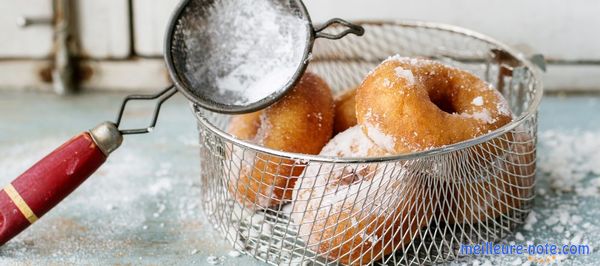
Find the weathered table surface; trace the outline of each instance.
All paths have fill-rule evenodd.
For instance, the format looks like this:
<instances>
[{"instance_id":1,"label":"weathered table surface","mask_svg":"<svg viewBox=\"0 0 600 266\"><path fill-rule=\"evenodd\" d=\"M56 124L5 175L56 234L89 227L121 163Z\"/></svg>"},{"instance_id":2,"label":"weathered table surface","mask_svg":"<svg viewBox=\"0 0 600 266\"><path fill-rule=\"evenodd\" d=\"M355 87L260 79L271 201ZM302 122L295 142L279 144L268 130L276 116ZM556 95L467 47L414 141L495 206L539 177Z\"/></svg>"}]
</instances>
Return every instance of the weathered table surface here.
<instances>
[{"instance_id":1,"label":"weathered table surface","mask_svg":"<svg viewBox=\"0 0 600 266\"><path fill-rule=\"evenodd\" d=\"M234 265L263 264L246 256L227 256L232 249L212 228L203 216L199 200L199 163L196 125L187 103L182 97L178 96L164 105L157 128L151 134L126 137L123 146L112 155L103 167L66 200L20 236L0 248L0 264L33 265L56 265L75 264L98 265L116 264L169 265L205 265L209 256L219 257L221 265ZM44 94L0 92L0 184L7 183L44 155L78 132L90 128L103 121L113 119L124 93L104 94L91 93L67 97ZM541 170L538 176L537 196L534 209L538 220L531 230L520 229L522 236L507 240L523 243L530 240L536 243L561 243L582 233L582 241L590 244L596 250L600 249L600 200L598 188L587 195L573 192L558 192L552 189ZM541 161L553 154L552 146L546 148L543 142L552 140L552 134L586 134L600 138L600 97L547 97L543 103L540 116L540 134L546 134L540 140L539 156ZM152 105L134 105L134 111L129 112L129 116L138 126L146 123L152 110ZM507 256L470 259L467 263L525 263L528 258ZM556 229L560 222L548 222L547 217L556 215L558 210L567 210L570 217L581 217L576 222L566 221L561 231ZM600 254L595 251L590 255L565 258L563 263L588 264L600 261ZM599 178L596 172L585 178L583 182Z\"/></svg>"}]
</instances>

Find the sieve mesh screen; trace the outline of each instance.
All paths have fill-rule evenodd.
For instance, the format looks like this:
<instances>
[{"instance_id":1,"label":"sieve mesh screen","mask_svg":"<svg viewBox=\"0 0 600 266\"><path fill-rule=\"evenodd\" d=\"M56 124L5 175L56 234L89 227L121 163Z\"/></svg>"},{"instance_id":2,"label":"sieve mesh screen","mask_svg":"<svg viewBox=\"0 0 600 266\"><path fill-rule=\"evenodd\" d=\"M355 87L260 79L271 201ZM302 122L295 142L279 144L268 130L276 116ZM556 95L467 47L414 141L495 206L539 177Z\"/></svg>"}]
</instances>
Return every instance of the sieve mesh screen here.
<instances>
[{"instance_id":1,"label":"sieve mesh screen","mask_svg":"<svg viewBox=\"0 0 600 266\"><path fill-rule=\"evenodd\" d=\"M311 30L310 22L303 7L298 1L234 0L191 0L185 3L175 23L175 27L168 44L175 75L183 89L193 98L230 108L255 104L266 98L275 97L280 92L293 85L297 72L304 69L304 58L310 48Z\"/></svg>"}]
</instances>

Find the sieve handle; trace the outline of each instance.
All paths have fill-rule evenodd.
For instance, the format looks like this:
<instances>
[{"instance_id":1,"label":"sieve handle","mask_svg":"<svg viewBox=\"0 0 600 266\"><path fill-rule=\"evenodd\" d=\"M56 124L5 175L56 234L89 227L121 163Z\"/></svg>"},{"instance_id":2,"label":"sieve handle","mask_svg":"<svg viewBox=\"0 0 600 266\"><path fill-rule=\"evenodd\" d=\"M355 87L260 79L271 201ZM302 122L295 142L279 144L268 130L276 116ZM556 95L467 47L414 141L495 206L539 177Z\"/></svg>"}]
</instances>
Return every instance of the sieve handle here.
<instances>
[{"instance_id":1,"label":"sieve handle","mask_svg":"<svg viewBox=\"0 0 600 266\"><path fill-rule=\"evenodd\" d=\"M323 38L335 40L340 39L349 34L353 34L358 36L362 36L365 32L363 27L359 25L354 24L342 19L338 18L333 18L326 22L322 25L314 29L316 38ZM334 34L323 32L329 27L337 24L344 26L346 29L338 33Z\"/></svg>"},{"instance_id":2,"label":"sieve handle","mask_svg":"<svg viewBox=\"0 0 600 266\"><path fill-rule=\"evenodd\" d=\"M56 205L73 191L103 164L110 153L121 145L122 136L113 123L105 122L88 132L84 132L71 139L42 159L6 186L0 192L0 246L5 243L21 232Z\"/></svg>"}]
</instances>

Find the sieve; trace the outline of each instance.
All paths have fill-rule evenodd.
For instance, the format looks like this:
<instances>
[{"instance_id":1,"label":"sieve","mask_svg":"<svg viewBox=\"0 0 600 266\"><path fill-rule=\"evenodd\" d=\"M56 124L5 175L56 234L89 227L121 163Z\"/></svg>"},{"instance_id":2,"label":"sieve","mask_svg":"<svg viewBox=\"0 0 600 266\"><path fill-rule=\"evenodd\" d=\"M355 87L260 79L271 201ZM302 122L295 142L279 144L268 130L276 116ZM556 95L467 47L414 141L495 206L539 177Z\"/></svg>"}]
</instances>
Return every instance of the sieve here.
<instances>
[{"instance_id":1,"label":"sieve","mask_svg":"<svg viewBox=\"0 0 600 266\"><path fill-rule=\"evenodd\" d=\"M185 0L179 4L172 16L166 32L165 45L165 60L173 85L153 95L130 95L124 99L115 122L104 122L89 131L79 134L52 152L6 186L0 193L0 246L36 221L68 195L93 173L122 142L124 135L149 133L156 125L161 105L179 91L194 104L210 110L225 113L246 113L266 107L280 98L293 86L305 70L310 58L313 43L316 38L339 39L350 33L361 36L364 32L363 28L340 19L332 19L319 27L314 28L309 15L301 0ZM143 128L124 129L120 126L127 103L136 100L157 100L149 126ZM324 31L332 25L345 28L333 34Z\"/></svg>"}]
</instances>

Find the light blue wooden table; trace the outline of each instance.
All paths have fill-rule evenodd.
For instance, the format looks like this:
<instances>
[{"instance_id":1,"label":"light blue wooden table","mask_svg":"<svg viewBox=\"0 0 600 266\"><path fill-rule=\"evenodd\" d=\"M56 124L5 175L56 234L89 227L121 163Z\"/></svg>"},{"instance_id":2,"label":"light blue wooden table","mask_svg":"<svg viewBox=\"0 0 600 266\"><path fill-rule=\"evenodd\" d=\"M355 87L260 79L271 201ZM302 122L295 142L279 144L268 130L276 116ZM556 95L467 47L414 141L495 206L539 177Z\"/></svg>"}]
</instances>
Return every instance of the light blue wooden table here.
<instances>
[{"instance_id":1,"label":"light blue wooden table","mask_svg":"<svg viewBox=\"0 0 600 266\"><path fill-rule=\"evenodd\" d=\"M219 265L263 265L247 256L229 256L230 248L203 217L199 199L199 161L195 121L185 100L178 96L165 104L155 131L148 135L128 136L120 149L113 153L106 164L71 196L27 231L0 249L0 265L64 265L75 264L98 265L116 264L167 265L206 265L209 255L221 259ZM72 136L105 120L112 120L124 94L101 94L91 93L68 97L61 97L45 94L0 92L0 182L3 186L44 155ZM534 243L560 242L582 231L596 251L600 249L600 196L579 196L574 193L557 193L551 188L541 172L538 176L538 191L546 192L535 200L535 210L538 220L531 231L520 229L523 238L507 240L521 242L533 239ZM572 132L577 130L600 137L600 97L547 97L543 103L540 116L540 132ZM544 223L558 209L568 210L570 216L580 216L583 220L573 225L565 224L563 232L557 232ZM133 125L144 125L152 109L150 105L134 106L135 111L129 113ZM600 264L600 254L595 251L592 255L566 258L564 264ZM526 257L477 258L477 263L507 263L526 262ZM539 157L551 156L553 151L546 149L541 138ZM600 177L591 174L586 180Z\"/></svg>"}]
</instances>

